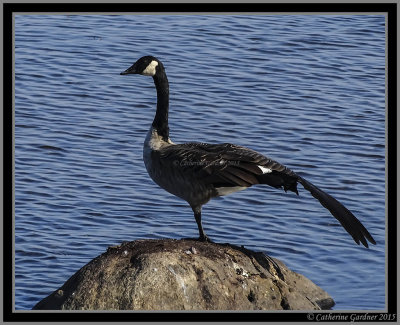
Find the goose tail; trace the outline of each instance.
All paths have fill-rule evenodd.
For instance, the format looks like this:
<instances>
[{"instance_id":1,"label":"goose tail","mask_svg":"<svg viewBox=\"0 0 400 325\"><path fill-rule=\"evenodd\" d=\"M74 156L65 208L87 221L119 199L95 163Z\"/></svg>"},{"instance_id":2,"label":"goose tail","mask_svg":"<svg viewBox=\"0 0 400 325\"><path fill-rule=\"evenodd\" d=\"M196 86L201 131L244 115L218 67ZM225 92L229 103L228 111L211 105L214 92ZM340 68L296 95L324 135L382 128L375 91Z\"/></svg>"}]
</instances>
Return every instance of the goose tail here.
<instances>
[{"instance_id":1,"label":"goose tail","mask_svg":"<svg viewBox=\"0 0 400 325\"><path fill-rule=\"evenodd\" d=\"M358 219L345 207L338 201L330 195L320 189L311 183L307 181L300 176L297 181L302 184L304 188L310 192L312 196L318 200L321 204L323 206L330 211L333 216L339 221L344 228L352 237L357 244L361 242L364 246L368 248L368 244L367 239L371 244L376 244L376 242L368 231Z\"/></svg>"}]
</instances>

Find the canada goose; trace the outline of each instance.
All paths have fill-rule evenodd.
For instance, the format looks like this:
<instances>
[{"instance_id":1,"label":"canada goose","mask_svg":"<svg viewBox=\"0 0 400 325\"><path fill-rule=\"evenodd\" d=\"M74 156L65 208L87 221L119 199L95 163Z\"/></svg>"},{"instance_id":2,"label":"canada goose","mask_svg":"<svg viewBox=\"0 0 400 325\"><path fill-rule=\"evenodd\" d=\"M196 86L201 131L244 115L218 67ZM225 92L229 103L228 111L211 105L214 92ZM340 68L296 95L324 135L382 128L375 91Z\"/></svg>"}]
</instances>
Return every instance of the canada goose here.
<instances>
[{"instance_id":1,"label":"canada goose","mask_svg":"<svg viewBox=\"0 0 400 325\"><path fill-rule=\"evenodd\" d=\"M249 187L256 184L266 184L273 187L292 191L298 195L297 183L301 184L307 190L335 217L352 237L357 244L361 243L368 248L367 240L373 244L377 244L372 236L357 218L345 207L334 198L281 164L253 150L240 146L228 143L220 144L194 143L176 144L171 141L169 137L168 117L169 105L169 84L162 62L153 56L144 56L138 60L120 75L139 74L152 77L157 91L157 108L155 117L144 142L143 155L144 162L148 173L155 183L167 191L187 201L193 210L201 241L210 241L203 229L201 221L201 209L211 198L229 194Z\"/></svg>"}]
</instances>

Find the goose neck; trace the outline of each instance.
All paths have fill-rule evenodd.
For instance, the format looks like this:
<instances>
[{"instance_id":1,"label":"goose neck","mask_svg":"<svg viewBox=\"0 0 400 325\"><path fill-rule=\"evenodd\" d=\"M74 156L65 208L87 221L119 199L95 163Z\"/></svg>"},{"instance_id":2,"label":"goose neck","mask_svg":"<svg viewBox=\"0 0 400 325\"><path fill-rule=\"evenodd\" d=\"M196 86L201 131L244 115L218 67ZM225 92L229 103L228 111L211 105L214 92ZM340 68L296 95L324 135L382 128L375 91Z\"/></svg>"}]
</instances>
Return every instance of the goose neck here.
<instances>
[{"instance_id":1,"label":"goose neck","mask_svg":"<svg viewBox=\"0 0 400 325\"><path fill-rule=\"evenodd\" d=\"M163 70L157 73L157 74L153 76L154 83L157 91L157 107L156 114L152 126L156 129L158 134L163 138L163 140L167 141L169 137L168 117L169 105L169 85L167 77Z\"/></svg>"}]
</instances>

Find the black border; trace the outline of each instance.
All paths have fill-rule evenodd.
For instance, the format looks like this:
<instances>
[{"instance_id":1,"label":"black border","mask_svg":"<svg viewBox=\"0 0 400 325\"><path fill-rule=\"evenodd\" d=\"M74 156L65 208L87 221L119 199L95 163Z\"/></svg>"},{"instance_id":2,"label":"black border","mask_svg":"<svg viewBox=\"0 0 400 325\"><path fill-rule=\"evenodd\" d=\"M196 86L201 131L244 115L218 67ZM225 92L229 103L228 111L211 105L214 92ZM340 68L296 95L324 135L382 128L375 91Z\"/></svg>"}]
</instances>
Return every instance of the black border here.
<instances>
[{"instance_id":1,"label":"black border","mask_svg":"<svg viewBox=\"0 0 400 325\"><path fill-rule=\"evenodd\" d=\"M387 158L388 164L387 175L389 196L387 200L389 218L387 223L388 271L387 285L388 289L387 306L387 313L368 313L368 315L380 315L384 318L397 313L397 219L397 190L396 186L397 174L397 140L396 135L397 109L397 3L321 3L317 4L307 3L231 3L198 3L194 4L132 3L3 3L3 27L4 57L3 61L4 73L3 77L4 87L4 117L3 121L4 139L4 178L3 243L4 247L3 264L4 268L3 281L4 286L3 295L3 321L38 321L42 322L73 321L97 321L101 322L136 321L159 321L161 316L163 321L185 322L194 321L228 321L232 322L273 321L311 321L307 318L308 312L269 312L261 313L239 312L199 312L195 313L181 312L38 312L13 312L12 308L13 294L13 274L12 270L13 260L12 248L13 240L13 210L12 206L13 194L13 176L12 172L13 160L13 112L12 108L13 54L13 13L22 12L88 12L92 13L109 12L113 13L140 12L159 13L206 12L217 13L282 12L295 13L308 12L312 13L317 12L325 13L334 12L361 12L388 13L388 83L387 87L388 95L388 110L387 114L388 128L387 132L388 154ZM342 313L332 312L332 316L352 314L362 315L366 313Z\"/></svg>"},{"instance_id":2,"label":"black border","mask_svg":"<svg viewBox=\"0 0 400 325\"><path fill-rule=\"evenodd\" d=\"M263 12L330 12L396 12L397 3L376 3L276 3L97 3L4 3L4 8L12 12L66 12L95 13L112 12L116 13L131 12L151 12L155 13L190 12L236 13Z\"/></svg>"},{"instance_id":3,"label":"black border","mask_svg":"<svg viewBox=\"0 0 400 325\"><path fill-rule=\"evenodd\" d=\"M387 227L387 265L388 273L387 284L388 288L387 307L389 312L397 313L397 182L397 136L396 132L397 126L397 3L394 7L390 6L387 19L388 25L387 31L388 33L387 39L388 45L387 52L388 63L387 74L387 105L388 109L387 114L388 127L387 134L387 177L388 181L387 188L387 205L388 215L386 229ZM393 288L395 292L392 298L389 293Z\"/></svg>"}]
</instances>

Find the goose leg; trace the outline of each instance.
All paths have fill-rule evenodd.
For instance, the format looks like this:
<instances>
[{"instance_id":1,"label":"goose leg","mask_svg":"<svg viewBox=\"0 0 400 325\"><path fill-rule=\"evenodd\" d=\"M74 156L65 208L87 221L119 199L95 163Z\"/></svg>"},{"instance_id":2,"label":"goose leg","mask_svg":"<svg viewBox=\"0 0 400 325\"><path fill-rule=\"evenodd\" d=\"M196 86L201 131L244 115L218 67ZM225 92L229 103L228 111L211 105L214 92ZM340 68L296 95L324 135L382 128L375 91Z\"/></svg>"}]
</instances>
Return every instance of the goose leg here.
<instances>
[{"instance_id":1,"label":"goose leg","mask_svg":"<svg viewBox=\"0 0 400 325\"><path fill-rule=\"evenodd\" d=\"M202 241L212 242L209 238L205 233L202 226L201 217L201 206L200 208L196 207L197 208L192 208L193 210L195 219L198 227L199 233L199 240Z\"/></svg>"}]
</instances>

